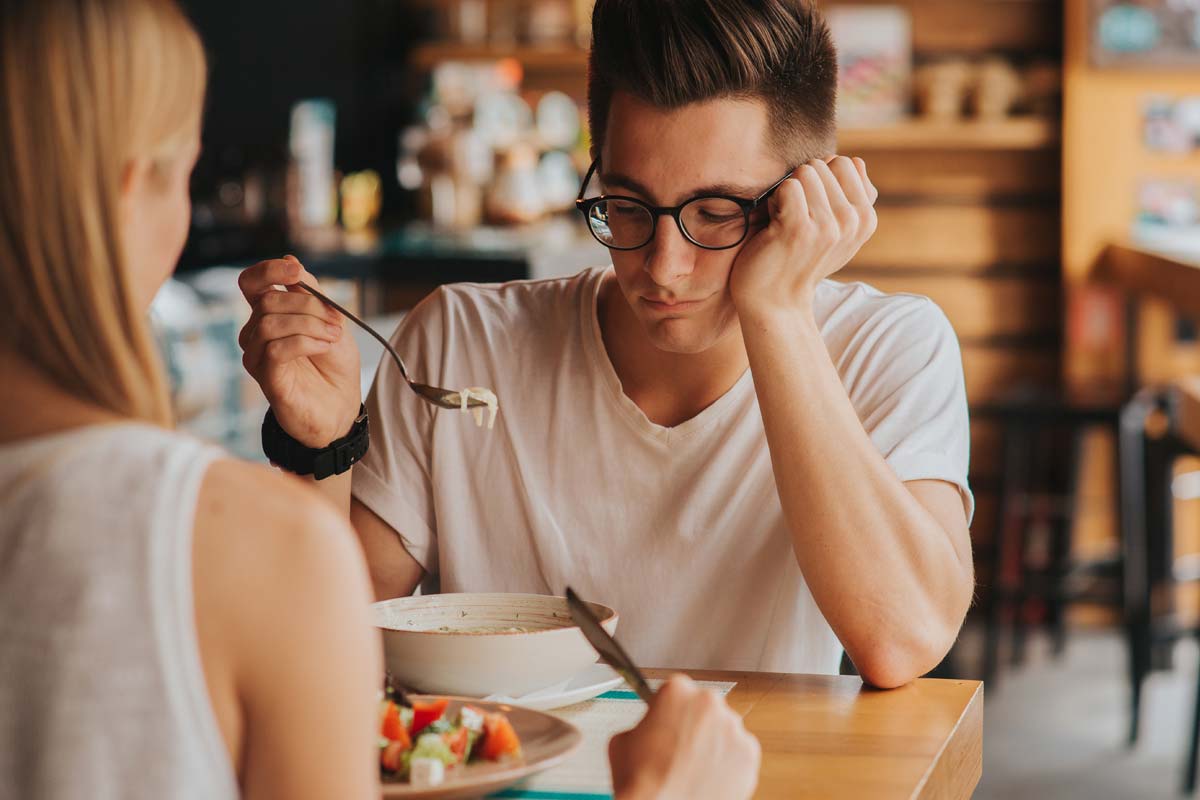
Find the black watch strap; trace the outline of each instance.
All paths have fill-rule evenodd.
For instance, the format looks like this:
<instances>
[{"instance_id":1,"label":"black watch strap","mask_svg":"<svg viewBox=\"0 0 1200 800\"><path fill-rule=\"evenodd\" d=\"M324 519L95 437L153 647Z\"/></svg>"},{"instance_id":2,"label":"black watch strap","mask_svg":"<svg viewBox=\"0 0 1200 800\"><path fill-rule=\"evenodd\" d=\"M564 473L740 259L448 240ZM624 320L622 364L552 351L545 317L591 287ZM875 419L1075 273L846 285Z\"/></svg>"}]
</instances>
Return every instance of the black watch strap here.
<instances>
[{"instance_id":1,"label":"black watch strap","mask_svg":"<svg viewBox=\"0 0 1200 800\"><path fill-rule=\"evenodd\" d=\"M270 461L281 468L299 475L311 475L317 480L344 473L365 456L369 446L369 434L368 417L364 406L360 406L359 414L348 434L323 448L310 448L297 441L280 426L271 409L266 412L262 427L262 444L264 453Z\"/></svg>"}]
</instances>

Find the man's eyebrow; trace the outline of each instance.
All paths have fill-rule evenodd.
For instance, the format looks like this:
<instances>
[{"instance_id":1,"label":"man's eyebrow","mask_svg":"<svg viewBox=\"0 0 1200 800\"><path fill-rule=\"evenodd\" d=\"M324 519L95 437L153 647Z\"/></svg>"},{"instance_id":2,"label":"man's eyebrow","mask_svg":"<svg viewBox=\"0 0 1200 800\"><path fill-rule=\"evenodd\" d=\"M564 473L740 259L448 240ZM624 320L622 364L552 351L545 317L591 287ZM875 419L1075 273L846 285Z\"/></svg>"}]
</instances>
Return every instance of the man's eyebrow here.
<instances>
[{"instance_id":1,"label":"man's eyebrow","mask_svg":"<svg viewBox=\"0 0 1200 800\"><path fill-rule=\"evenodd\" d=\"M741 197L749 199L757 196L765 187L752 187L744 185L725 183L719 183L694 188L681 198L681 202L693 197L713 195L723 195ZM618 172L601 171L601 181L606 188L618 188L631 191L648 201L654 194L637 180Z\"/></svg>"}]
</instances>

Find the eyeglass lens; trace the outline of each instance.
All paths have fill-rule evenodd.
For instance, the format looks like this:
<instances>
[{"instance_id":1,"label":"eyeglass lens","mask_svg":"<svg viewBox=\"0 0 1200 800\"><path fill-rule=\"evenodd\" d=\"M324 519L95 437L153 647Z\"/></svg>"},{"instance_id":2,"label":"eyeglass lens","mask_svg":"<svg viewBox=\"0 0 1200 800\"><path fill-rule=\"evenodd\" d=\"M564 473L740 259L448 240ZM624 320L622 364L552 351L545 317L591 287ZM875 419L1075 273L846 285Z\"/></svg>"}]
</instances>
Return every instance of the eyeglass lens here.
<instances>
[{"instance_id":1,"label":"eyeglass lens","mask_svg":"<svg viewBox=\"0 0 1200 800\"><path fill-rule=\"evenodd\" d=\"M747 216L739 204L727 198L706 197L692 200L681 209L679 219L685 235L701 246L713 248L731 247L741 241L747 233ZM592 206L588 218L592 232L600 242L608 246L623 249L635 249L648 243L653 236L654 216L647 207L633 200L610 199L600 201Z\"/></svg>"}]
</instances>

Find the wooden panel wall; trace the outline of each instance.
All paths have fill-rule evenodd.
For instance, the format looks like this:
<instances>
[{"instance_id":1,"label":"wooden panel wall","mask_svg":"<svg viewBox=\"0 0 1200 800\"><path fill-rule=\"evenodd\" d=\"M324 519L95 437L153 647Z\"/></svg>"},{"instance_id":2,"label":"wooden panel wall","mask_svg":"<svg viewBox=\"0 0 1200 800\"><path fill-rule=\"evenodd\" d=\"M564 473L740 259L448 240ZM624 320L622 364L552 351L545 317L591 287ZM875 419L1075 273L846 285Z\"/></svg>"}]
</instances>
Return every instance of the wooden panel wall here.
<instances>
[{"instance_id":1,"label":"wooden panel wall","mask_svg":"<svg viewBox=\"0 0 1200 800\"><path fill-rule=\"evenodd\" d=\"M939 270L975 273L999 267L1053 265L1052 270L1056 275L1060 219L1056 202L1009 208L1001 197L996 201L945 200L937 197L921 198L885 198L880 199L878 231L855 260L857 265L917 270Z\"/></svg>"},{"instance_id":2,"label":"wooden panel wall","mask_svg":"<svg viewBox=\"0 0 1200 800\"><path fill-rule=\"evenodd\" d=\"M913 292L931 297L946 313L961 340L969 403L975 408L993 401L1019 382L1055 385L1059 376L1062 331L1060 201L1061 154L1056 141L1009 148L1000 146L972 148L964 143L952 147L888 147L886 141L854 154L863 157L880 192L878 233L840 278L865 281L886 292ZM903 0L913 19L914 47L918 61L952 54L976 59L995 52L1021 60L1059 59L1062 45L1062 4L1055 0ZM990 538L995 516L994 487L999 468L1000 431L995 422L973 418L971 477L978 503L973 533L977 548Z\"/></svg>"}]
</instances>

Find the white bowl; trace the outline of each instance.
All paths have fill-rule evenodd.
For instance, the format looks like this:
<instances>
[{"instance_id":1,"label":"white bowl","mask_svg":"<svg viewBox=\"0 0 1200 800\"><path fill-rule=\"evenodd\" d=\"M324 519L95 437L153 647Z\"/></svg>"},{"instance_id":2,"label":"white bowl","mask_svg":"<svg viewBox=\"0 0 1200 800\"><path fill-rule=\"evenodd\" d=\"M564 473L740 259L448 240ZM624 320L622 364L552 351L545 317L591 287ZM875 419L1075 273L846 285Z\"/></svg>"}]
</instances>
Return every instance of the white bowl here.
<instances>
[{"instance_id":1,"label":"white bowl","mask_svg":"<svg viewBox=\"0 0 1200 800\"><path fill-rule=\"evenodd\" d=\"M462 593L408 597L374 603L375 624L382 630L386 668L400 684L427 693L480 697L496 694L515 697L565 681L597 661L596 652L572 620L564 597L499 593L471 594ZM610 634L616 630L619 615L612 609L592 602L588 605Z\"/></svg>"}]
</instances>

